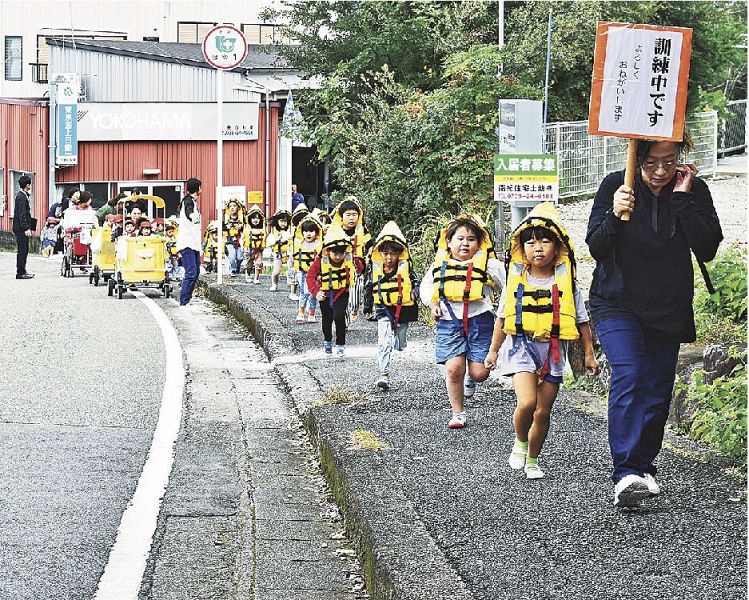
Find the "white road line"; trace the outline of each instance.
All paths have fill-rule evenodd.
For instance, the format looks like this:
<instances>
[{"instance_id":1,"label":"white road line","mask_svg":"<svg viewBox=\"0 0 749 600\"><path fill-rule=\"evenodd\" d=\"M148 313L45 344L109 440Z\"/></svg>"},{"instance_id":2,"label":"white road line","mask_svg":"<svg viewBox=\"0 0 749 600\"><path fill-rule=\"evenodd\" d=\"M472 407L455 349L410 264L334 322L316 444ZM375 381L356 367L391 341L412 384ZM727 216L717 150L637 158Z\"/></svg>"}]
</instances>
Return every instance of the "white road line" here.
<instances>
[{"instance_id":1,"label":"white road line","mask_svg":"<svg viewBox=\"0 0 749 600\"><path fill-rule=\"evenodd\" d=\"M133 496L122 516L115 543L111 549L108 561L98 585L95 600L137 600L162 501L168 482L174 459L174 447L179 431L182 412L182 399L185 380L181 346L175 329L160 307L152 300L138 291L133 294L146 305L153 315L161 330L166 352L166 377L158 420L149 453Z\"/></svg>"}]
</instances>

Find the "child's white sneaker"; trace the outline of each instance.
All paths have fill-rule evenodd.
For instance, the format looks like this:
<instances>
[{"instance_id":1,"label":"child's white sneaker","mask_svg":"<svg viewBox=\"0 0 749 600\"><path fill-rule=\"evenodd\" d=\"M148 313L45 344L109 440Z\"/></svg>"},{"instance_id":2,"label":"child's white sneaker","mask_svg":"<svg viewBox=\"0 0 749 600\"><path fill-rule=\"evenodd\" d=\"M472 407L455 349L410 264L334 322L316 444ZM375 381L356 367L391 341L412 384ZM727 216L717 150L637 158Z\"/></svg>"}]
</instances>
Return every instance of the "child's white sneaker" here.
<instances>
[{"instance_id":1,"label":"child's white sneaker","mask_svg":"<svg viewBox=\"0 0 749 600\"><path fill-rule=\"evenodd\" d=\"M259 278L255 278L253 281L254 284L260 284L260 282Z\"/></svg>"},{"instance_id":2,"label":"child's white sneaker","mask_svg":"<svg viewBox=\"0 0 749 600\"><path fill-rule=\"evenodd\" d=\"M540 479L544 477L544 472L540 468L537 462L532 463L526 463L524 467L524 471L528 479Z\"/></svg>"},{"instance_id":3,"label":"child's white sneaker","mask_svg":"<svg viewBox=\"0 0 749 600\"><path fill-rule=\"evenodd\" d=\"M299 300L299 295L294 293L290 293L288 297L289 299L294 300Z\"/></svg>"},{"instance_id":4,"label":"child's white sneaker","mask_svg":"<svg viewBox=\"0 0 749 600\"><path fill-rule=\"evenodd\" d=\"M296 316L295 321L298 324L303 324L305 321L305 316L303 312L299 312Z\"/></svg>"},{"instance_id":5,"label":"child's white sneaker","mask_svg":"<svg viewBox=\"0 0 749 600\"><path fill-rule=\"evenodd\" d=\"M466 423L466 418L465 411L461 412L452 414L452 417L448 423L448 428L455 429L459 429L464 427Z\"/></svg>"},{"instance_id":6,"label":"child's white sneaker","mask_svg":"<svg viewBox=\"0 0 749 600\"><path fill-rule=\"evenodd\" d=\"M275 292L278 290L278 286L276 285L271 285L268 291Z\"/></svg>"},{"instance_id":7,"label":"child's white sneaker","mask_svg":"<svg viewBox=\"0 0 749 600\"><path fill-rule=\"evenodd\" d=\"M246 273L244 279L245 283L251 283L252 281L252 279L250 275Z\"/></svg>"},{"instance_id":8,"label":"child's white sneaker","mask_svg":"<svg viewBox=\"0 0 749 600\"><path fill-rule=\"evenodd\" d=\"M508 458L508 463L512 470L519 470L524 468L526 464L527 451L517 446L513 446L511 453Z\"/></svg>"}]
</instances>

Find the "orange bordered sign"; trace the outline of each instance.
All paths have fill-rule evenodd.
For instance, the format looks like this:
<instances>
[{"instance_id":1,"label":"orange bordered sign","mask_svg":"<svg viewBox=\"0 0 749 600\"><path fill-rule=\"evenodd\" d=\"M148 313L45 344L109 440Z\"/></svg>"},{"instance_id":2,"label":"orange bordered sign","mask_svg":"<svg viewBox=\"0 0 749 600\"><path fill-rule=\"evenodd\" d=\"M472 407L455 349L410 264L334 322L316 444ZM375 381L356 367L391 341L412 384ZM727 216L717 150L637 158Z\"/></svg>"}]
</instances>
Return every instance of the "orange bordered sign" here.
<instances>
[{"instance_id":1,"label":"orange bordered sign","mask_svg":"<svg viewBox=\"0 0 749 600\"><path fill-rule=\"evenodd\" d=\"M683 137L691 52L692 30L688 28L606 22L599 22L597 26L589 119L589 134L667 141L680 141Z\"/></svg>"}]
</instances>

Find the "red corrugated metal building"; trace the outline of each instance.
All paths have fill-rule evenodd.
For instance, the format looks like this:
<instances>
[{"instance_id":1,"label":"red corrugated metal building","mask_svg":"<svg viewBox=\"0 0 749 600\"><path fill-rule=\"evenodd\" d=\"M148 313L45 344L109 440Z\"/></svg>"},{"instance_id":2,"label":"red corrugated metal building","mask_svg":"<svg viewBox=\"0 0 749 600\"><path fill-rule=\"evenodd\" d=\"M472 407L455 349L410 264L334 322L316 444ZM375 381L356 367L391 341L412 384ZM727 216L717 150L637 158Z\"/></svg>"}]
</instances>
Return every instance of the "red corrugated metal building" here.
<instances>
[{"instance_id":1,"label":"red corrugated metal building","mask_svg":"<svg viewBox=\"0 0 749 600\"><path fill-rule=\"evenodd\" d=\"M24 174L32 176L33 183L32 190L32 215L38 218L40 228L47 211L48 185L47 167L48 163L48 107L46 101L4 99L0 98L0 232L12 232L13 201L18 190L17 180ZM13 237L5 235L6 240Z\"/></svg>"}]
</instances>

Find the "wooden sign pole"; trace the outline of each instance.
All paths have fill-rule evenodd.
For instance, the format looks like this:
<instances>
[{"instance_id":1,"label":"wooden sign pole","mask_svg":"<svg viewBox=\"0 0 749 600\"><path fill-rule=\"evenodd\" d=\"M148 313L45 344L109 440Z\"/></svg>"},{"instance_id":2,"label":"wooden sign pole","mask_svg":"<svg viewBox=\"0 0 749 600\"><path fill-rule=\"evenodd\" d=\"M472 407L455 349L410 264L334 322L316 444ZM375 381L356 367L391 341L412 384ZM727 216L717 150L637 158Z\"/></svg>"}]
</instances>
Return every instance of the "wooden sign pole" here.
<instances>
[{"instance_id":1,"label":"wooden sign pole","mask_svg":"<svg viewBox=\"0 0 749 600\"><path fill-rule=\"evenodd\" d=\"M637 166L637 140L631 137L628 142L627 159L624 181L624 185L634 190L635 171ZM620 219L623 221L630 221L630 212L622 212Z\"/></svg>"}]
</instances>

